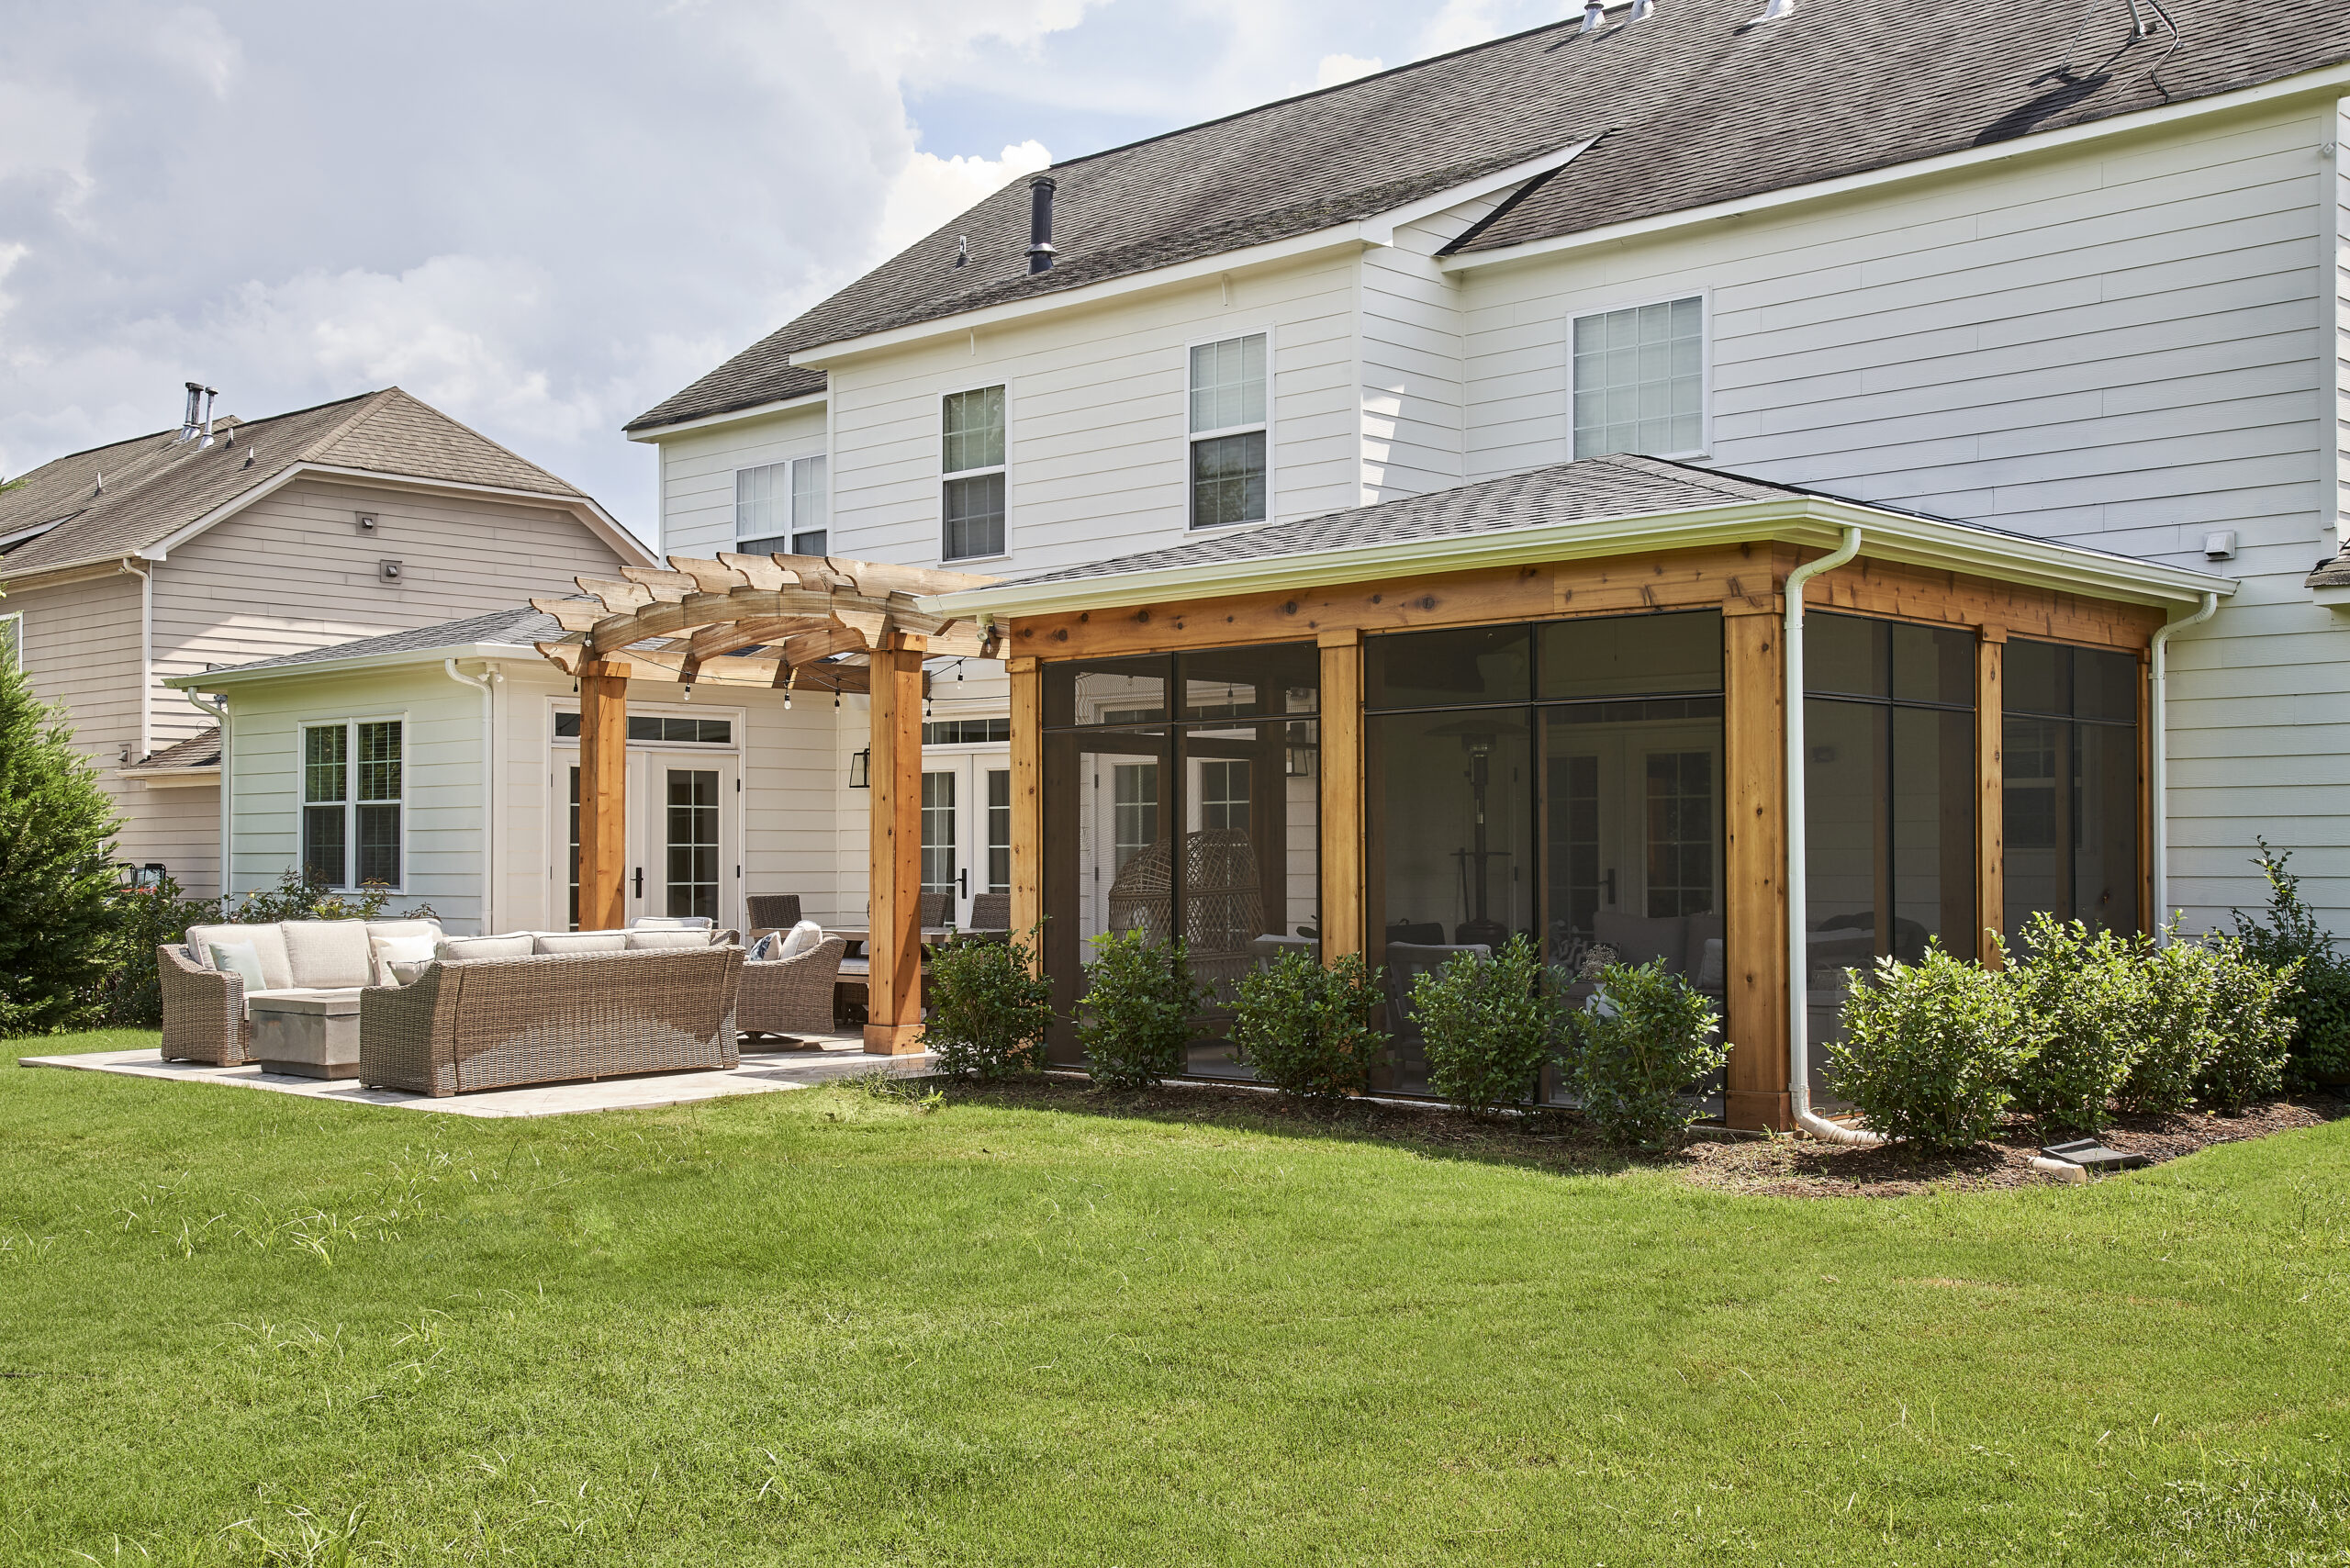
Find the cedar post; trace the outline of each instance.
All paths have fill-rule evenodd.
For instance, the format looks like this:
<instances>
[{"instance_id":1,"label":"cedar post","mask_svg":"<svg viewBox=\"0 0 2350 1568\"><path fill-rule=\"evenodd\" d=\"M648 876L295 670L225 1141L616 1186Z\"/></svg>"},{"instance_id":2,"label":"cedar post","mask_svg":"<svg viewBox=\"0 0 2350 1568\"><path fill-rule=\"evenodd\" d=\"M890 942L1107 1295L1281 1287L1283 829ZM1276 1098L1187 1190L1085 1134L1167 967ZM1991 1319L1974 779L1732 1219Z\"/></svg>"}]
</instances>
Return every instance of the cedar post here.
<instances>
[{"instance_id":1,"label":"cedar post","mask_svg":"<svg viewBox=\"0 0 2350 1568\"><path fill-rule=\"evenodd\" d=\"M925 637L891 634L889 645L870 653L871 725L869 856L868 1021L864 1031L865 1051L890 1055L920 1053L922 1047L920 876L922 761L921 723Z\"/></svg>"},{"instance_id":2,"label":"cedar post","mask_svg":"<svg viewBox=\"0 0 2350 1568\"><path fill-rule=\"evenodd\" d=\"M616 929L625 926L625 792L628 664L591 660L579 666L580 720L579 926L582 930Z\"/></svg>"},{"instance_id":3,"label":"cedar post","mask_svg":"<svg viewBox=\"0 0 2350 1568\"><path fill-rule=\"evenodd\" d=\"M1725 603L1727 821L1726 1000L1725 1037L1733 1044L1727 1069L1725 1118L1736 1128L1785 1130L1793 1126L1789 1092L1785 757L1786 734L1780 629L1775 602L1732 599Z\"/></svg>"},{"instance_id":4,"label":"cedar post","mask_svg":"<svg viewBox=\"0 0 2350 1568\"><path fill-rule=\"evenodd\" d=\"M1365 954L1366 887L1364 874L1363 655L1360 631L1350 629L1320 633L1319 761L1321 955L1326 965L1343 956Z\"/></svg>"},{"instance_id":5,"label":"cedar post","mask_svg":"<svg viewBox=\"0 0 2350 1568\"><path fill-rule=\"evenodd\" d=\"M1010 846L1012 868L1010 922L1015 941L1036 929L1043 918L1043 728L1042 666L1037 657L1024 655L1006 660L1010 685L1011 804ZM1036 961L1041 966L1043 948L1040 939L1032 949Z\"/></svg>"},{"instance_id":6,"label":"cedar post","mask_svg":"<svg viewBox=\"0 0 2350 1568\"><path fill-rule=\"evenodd\" d=\"M1975 683L1977 798L1976 832L1977 946L1980 961L1988 969L2002 967L2001 950L1994 939L2004 934L2004 876L2003 656L2007 632L2004 626L1986 624L1979 628Z\"/></svg>"}]
</instances>

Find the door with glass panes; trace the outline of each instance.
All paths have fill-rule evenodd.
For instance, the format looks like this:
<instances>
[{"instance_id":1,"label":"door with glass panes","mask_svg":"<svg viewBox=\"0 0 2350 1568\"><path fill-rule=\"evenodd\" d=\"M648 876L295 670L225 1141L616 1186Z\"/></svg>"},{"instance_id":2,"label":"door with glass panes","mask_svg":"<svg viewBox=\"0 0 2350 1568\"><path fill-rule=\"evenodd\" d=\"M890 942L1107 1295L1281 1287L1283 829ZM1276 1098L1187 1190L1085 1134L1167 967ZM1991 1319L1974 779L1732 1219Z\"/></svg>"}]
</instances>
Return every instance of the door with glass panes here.
<instances>
[{"instance_id":1,"label":"door with glass panes","mask_svg":"<svg viewBox=\"0 0 2350 1568\"><path fill-rule=\"evenodd\" d=\"M1009 756L1006 753L925 755L922 800L922 887L923 893L949 895L949 924L969 927L973 900L983 893L1009 893L1011 871L1011 801Z\"/></svg>"},{"instance_id":2,"label":"door with glass panes","mask_svg":"<svg viewBox=\"0 0 2350 1568\"><path fill-rule=\"evenodd\" d=\"M739 814L739 763L735 756L632 749L627 756L626 856L623 866L626 918L631 922L645 916L706 916L721 928L741 928L741 871L737 828ZM565 924L577 925L578 766L567 761L570 884Z\"/></svg>"}]
</instances>

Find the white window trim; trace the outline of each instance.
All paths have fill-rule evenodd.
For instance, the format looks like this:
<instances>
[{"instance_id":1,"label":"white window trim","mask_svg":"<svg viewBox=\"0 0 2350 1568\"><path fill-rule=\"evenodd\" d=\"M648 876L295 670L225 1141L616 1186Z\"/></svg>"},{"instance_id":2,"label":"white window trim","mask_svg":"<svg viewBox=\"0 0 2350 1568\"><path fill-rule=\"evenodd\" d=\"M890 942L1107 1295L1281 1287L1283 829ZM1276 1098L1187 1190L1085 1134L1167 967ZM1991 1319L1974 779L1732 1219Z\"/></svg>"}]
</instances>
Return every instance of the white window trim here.
<instances>
[{"instance_id":1,"label":"white window trim","mask_svg":"<svg viewBox=\"0 0 2350 1568\"><path fill-rule=\"evenodd\" d=\"M1261 522L1269 524L1279 520L1277 442L1276 360L1278 341L1274 325L1267 323L1187 340L1183 344L1181 371L1182 393L1181 420L1184 430L1182 459L1183 531L1186 534L1204 530L1192 520L1192 450L1195 442L1262 430L1266 438L1266 514ZM1193 349L1250 336L1262 336L1265 341L1266 395L1264 421L1196 432L1190 429L1192 386L1190 371ZM1242 521L1204 527L1251 527L1259 523Z\"/></svg>"},{"instance_id":2,"label":"white window trim","mask_svg":"<svg viewBox=\"0 0 2350 1568\"><path fill-rule=\"evenodd\" d=\"M297 869L304 861L303 820L312 803L307 801L307 734L313 729L341 727L346 733L344 818L345 822L343 879L331 884L327 890L341 892L364 891L350 879L358 853L356 814L358 806L356 727L364 723L397 722L402 726L401 764L401 793L398 804L400 881L381 890L388 895L406 895L411 868L410 791L412 720L406 711L306 720L297 722L295 857Z\"/></svg>"},{"instance_id":3,"label":"white window trim","mask_svg":"<svg viewBox=\"0 0 2350 1568\"><path fill-rule=\"evenodd\" d=\"M961 386L943 386L935 392L933 405L940 419L933 432L933 450L938 464L934 491L940 501L934 536L940 546L937 556L942 567L955 570L971 563L1004 561L1013 554L1013 501L1011 455L1013 446L1014 392L1013 380L1009 376ZM951 479L968 478L1001 473L1004 478L1004 548L997 554L947 557L944 551L945 506L944 485ZM1003 464L948 472L944 466L944 402L950 397L1002 386L1004 405L1004 460Z\"/></svg>"},{"instance_id":4,"label":"white window trim","mask_svg":"<svg viewBox=\"0 0 2350 1568\"><path fill-rule=\"evenodd\" d=\"M23 611L0 613L0 626L10 625L14 626L13 655L16 668L20 672L25 668L25 627Z\"/></svg>"},{"instance_id":5,"label":"white window trim","mask_svg":"<svg viewBox=\"0 0 2350 1568\"><path fill-rule=\"evenodd\" d=\"M1693 450L1642 454L1668 461L1699 462L1710 459L1713 443L1715 320L1710 286L1677 290L1662 295L1624 298L1575 310L1567 317L1563 348L1565 371L1564 449L1566 461L1575 461L1574 370L1575 327L1581 319L1695 297L1700 303L1700 444Z\"/></svg>"},{"instance_id":6,"label":"white window trim","mask_svg":"<svg viewBox=\"0 0 2350 1568\"><path fill-rule=\"evenodd\" d=\"M796 476L799 464L813 460L824 460L826 471L825 501L822 515L812 527L826 531L828 554L833 477L828 451L777 458L767 462L738 465L729 472L736 493L731 538L738 551L746 539L781 537L790 543L799 533L812 531L810 524L799 516ZM741 514L740 476L743 473L775 467L784 468L784 525L779 533L745 534Z\"/></svg>"}]
</instances>

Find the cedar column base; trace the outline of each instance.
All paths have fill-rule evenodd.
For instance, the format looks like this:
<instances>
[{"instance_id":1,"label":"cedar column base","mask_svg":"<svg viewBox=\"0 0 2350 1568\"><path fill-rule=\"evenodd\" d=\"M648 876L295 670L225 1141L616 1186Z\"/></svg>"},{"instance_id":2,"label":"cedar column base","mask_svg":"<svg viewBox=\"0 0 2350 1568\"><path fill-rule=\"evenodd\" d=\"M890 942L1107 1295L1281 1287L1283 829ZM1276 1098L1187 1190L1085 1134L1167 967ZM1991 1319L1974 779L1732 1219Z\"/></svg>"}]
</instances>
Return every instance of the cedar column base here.
<instances>
[{"instance_id":1,"label":"cedar column base","mask_svg":"<svg viewBox=\"0 0 2350 1568\"><path fill-rule=\"evenodd\" d=\"M1760 1091L1729 1090L1725 1095L1725 1122L1732 1129L1785 1132L1792 1130L1794 1126L1790 1093L1784 1091L1774 1092Z\"/></svg>"},{"instance_id":2,"label":"cedar column base","mask_svg":"<svg viewBox=\"0 0 2350 1568\"><path fill-rule=\"evenodd\" d=\"M863 1027L863 1049L867 1054L896 1056L922 1054L925 1048L923 1025L888 1025L867 1024Z\"/></svg>"}]
</instances>

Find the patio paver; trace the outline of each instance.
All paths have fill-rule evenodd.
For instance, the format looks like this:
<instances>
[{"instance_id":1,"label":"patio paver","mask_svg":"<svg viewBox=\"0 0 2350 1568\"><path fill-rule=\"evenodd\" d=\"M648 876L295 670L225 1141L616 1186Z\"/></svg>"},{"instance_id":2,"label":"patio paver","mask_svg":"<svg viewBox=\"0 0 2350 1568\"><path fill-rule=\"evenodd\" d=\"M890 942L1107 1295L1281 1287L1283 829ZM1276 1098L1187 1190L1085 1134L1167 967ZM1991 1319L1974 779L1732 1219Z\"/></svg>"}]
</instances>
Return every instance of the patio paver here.
<instances>
[{"instance_id":1,"label":"patio paver","mask_svg":"<svg viewBox=\"0 0 2350 1568\"><path fill-rule=\"evenodd\" d=\"M94 1070L135 1077L234 1085L320 1100L392 1106L482 1118L543 1116L687 1103L733 1095L794 1090L847 1077L878 1072L916 1078L929 1070L928 1055L892 1057L867 1055L856 1033L817 1036L816 1048L745 1054L738 1070L668 1073L525 1087L438 1098L399 1091L364 1088L352 1080L325 1080L264 1072L252 1064L229 1067L162 1060L153 1048L20 1058L24 1066Z\"/></svg>"}]
</instances>

